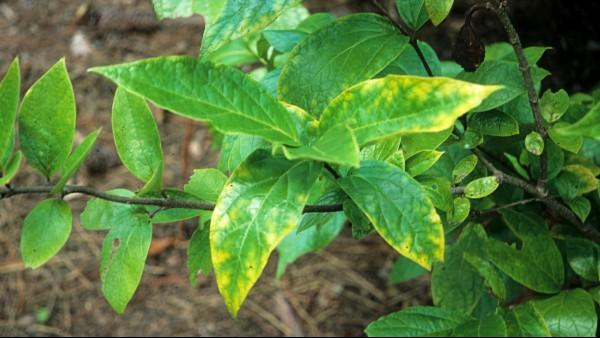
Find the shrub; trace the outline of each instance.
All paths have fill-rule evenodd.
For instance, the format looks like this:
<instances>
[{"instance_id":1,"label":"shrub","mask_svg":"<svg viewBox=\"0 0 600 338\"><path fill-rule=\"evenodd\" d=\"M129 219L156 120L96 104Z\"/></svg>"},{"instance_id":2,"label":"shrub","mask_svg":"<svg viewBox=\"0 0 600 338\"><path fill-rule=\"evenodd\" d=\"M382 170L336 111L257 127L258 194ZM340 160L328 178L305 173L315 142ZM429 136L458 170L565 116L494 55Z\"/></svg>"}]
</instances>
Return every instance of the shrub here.
<instances>
[{"instance_id":1,"label":"shrub","mask_svg":"<svg viewBox=\"0 0 600 338\"><path fill-rule=\"evenodd\" d=\"M398 16L388 14L360 13L337 18L327 13L308 14L298 0L154 1L155 11L161 19L202 14L207 24L199 57L167 56L90 69L117 84L112 113L114 144L125 167L144 184L135 192L120 188L105 193L89 187L67 185L93 147L101 130L94 131L73 149L76 116L75 101L64 59L59 61L19 99L20 80L18 59L9 66L0 86L0 199L32 193L47 195L24 219L20 252L26 267L38 268L60 251L72 231L72 211L62 197L76 192L92 196L80 217L82 226L89 231L108 231L102 247L100 265L102 293L117 313L125 311L139 284L152 237L153 225L198 218L198 226L189 243L189 279L193 286L197 274L214 272L220 292L234 317L274 251L278 250L277 278L300 256L327 246L348 223L356 240L375 232L400 254L390 278L401 283L431 271L432 306L410 307L373 321L365 330L371 336L465 335L470 336L594 336L598 325L594 299L600 302L600 234L598 230L600 198L600 95L546 91L540 98L540 82L551 73L536 65L547 47L523 48L507 14L505 0L478 1L467 14L453 53L456 62L439 60L434 50L415 35L429 19L437 26L452 8L452 0L396 0ZM221 141L221 157L217 168L196 169L183 189L162 186L164 157L158 130L147 102L179 115L208 124ZM511 41L484 47L469 21L477 10L496 17ZM42 186L16 186L9 184L21 167L22 157L49 182ZM258 65L247 74L235 67L245 64ZM14 151L17 133L21 150Z\"/></svg>"}]
</instances>

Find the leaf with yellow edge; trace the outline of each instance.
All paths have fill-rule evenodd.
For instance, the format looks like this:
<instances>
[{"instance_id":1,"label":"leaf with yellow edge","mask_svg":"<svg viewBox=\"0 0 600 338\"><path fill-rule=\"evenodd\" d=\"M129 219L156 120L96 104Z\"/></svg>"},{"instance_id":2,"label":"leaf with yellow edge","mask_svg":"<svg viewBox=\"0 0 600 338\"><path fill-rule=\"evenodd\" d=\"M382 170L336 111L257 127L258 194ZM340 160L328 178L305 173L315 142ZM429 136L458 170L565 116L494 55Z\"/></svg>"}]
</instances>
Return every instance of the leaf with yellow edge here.
<instances>
[{"instance_id":1,"label":"leaf with yellow edge","mask_svg":"<svg viewBox=\"0 0 600 338\"><path fill-rule=\"evenodd\" d=\"M342 189L346 192L369 219L379 234L395 249L401 254L425 268L430 269L433 262L443 260L444 248L444 232L442 222L432 203L418 182L409 176L406 172L395 166L381 161L363 161L360 168L350 172L348 176L339 182Z\"/></svg>"},{"instance_id":2,"label":"leaf with yellow edge","mask_svg":"<svg viewBox=\"0 0 600 338\"><path fill-rule=\"evenodd\" d=\"M233 172L219 198L212 216L210 232L211 255L217 282L220 291L231 314L235 316L248 293L261 274L271 253L277 246L297 225L302 215L303 208L307 201L311 188L321 172L321 165L312 161L290 161L284 158L271 156L268 151L258 150L251 155Z\"/></svg>"},{"instance_id":3,"label":"leaf with yellow edge","mask_svg":"<svg viewBox=\"0 0 600 338\"><path fill-rule=\"evenodd\" d=\"M446 78L427 78L412 76L389 75L383 78L375 79L362 82L348 89L334 99L325 110L320 121L320 130L326 130L344 122L348 124L354 133L359 144L361 145L388 137L440 131L447 129L453 126L456 119L476 107L490 94L501 88L497 86L484 86Z\"/></svg>"}]
</instances>

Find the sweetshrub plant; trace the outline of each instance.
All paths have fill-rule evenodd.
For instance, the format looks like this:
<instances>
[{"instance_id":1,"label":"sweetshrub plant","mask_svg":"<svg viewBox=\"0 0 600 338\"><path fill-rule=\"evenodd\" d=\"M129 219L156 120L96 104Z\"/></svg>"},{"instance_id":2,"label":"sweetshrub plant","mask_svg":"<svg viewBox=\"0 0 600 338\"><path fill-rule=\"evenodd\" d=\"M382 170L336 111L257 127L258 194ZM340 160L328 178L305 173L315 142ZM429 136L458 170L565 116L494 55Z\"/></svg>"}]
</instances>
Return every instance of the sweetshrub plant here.
<instances>
[{"instance_id":1,"label":"sweetshrub plant","mask_svg":"<svg viewBox=\"0 0 600 338\"><path fill-rule=\"evenodd\" d=\"M213 273L230 314L236 315L274 250L278 251L277 277L299 256L323 248L339 234L344 224L350 224L354 238L378 234L400 255L391 273L392 282L401 283L430 271L433 306L411 307L378 319L365 328L370 336L419 336L442 335L473 336L595 336L597 328L595 301L600 301L600 196L597 177L600 173L600 95L546 91L540 98L540 82L551 73L535 65L547 48L523 48L507 14L506 1L483 0L468 12L453 54L457 61L440 61L431 47L414 36L429 19L437 26L452 8L452 0L396 0L397 16L375 1L383 14L361 13L338 18L326 13L309 14L298 0L152 1L161 19L203 14L207 25L199 57L167 56L90 69L117 84L112 113L113 140L124 166L144 184L135 192L120 188L105 193L89 187L66 185L93 147L100 130L92 133L73 149L76 115L75 100L64 60L60 60L19 99L20 80L18 59L10 65L0 85L0 198L32 193L47 195L23 220L21 255L26 267L38 268L62 249L72 229L72 212L62 197L75 192L92 196L80 217L82 226L89 231L108 231L102 247L100 266L102 293L116 312L122 313L139 285L155 225L199 217L199 224L189 243L189 278L193 286L198 272ZM147 102L174 113L209 125L222 138L219 168L197 169L182 189L162 186L163 155L159 133ZM505 27L510 43L499 43L484 48L470 22L473 13L480 11ZM50 183L42 186L16 186L9 184L19 170L23 158ZM247 74L235 68L242 64L257 65ZM17 134L20 150L14 151Z\"/></svg>"}]
</instances>

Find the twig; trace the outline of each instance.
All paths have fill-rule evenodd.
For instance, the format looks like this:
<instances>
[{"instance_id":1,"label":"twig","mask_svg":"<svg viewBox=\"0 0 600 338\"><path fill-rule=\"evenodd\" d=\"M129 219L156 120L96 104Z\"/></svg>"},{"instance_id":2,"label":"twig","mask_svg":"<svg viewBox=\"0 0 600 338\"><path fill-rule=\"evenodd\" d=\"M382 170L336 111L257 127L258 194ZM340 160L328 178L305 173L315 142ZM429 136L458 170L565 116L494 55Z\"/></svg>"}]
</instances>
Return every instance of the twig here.
<instances>
[{"instance_id":1,"label":"twig","mask_svg":"<svg viewBox=\"0 0 600 338\"><path fill-rule=\"evenodd\" d=\"M66 195L78 193L99 198L105 200L118 203L133 205L142 205L157 206L166 209L171 209L176 208L206 210L211 211L215 209L215 204L197 202L189 200L157 198L127 197L119 196L100 191L90 187L69 185L62 190L62 195ZM0 200L23 194L45 194L50 193L53 187L52 185L43 185L41 186L13 187L9 188L5 187L0 188ZM303 210L303 213L322 213L343 211L342 204L335 204L333 205L306 205Z\"/></svg>"},{"instance_id":2,"label":"twig","mask_svg":"<svg viewBox=\"0 0 600 338\"><path fill-rule=\"evenodd\" d=\"M484 214L491 213L510 208L517 206L525 205L530 203L535 202L543 201L544 199L535 197L537 198L532 198L520 200L515 202L509 203L495 208L483 210L479 211L479 213Z\"/></svg>"},{"instance_id":3,"label":"twig","mask_svg":"<svg viewBox=\"0 0 600 338\"><path fill-rule=\"evenodd\" d=\"M507 4L507 0L494 1L494 3L486 2L485 8L489 9L495 14L502 24L508 36L509 41L512 46L517 58L519 66L524 82L526 88L530 106L532 110L535 122L536 131L546 140L547 133L541 113L538 94L535 86L531 72L531 67L528 62L525 55L520 38L511 21L506 10ZM547 148L545 146L540 158L540 176L537 183L540 189L546 189L546 185L548 170L548 159Z\"/></svg>"}]
</instances>

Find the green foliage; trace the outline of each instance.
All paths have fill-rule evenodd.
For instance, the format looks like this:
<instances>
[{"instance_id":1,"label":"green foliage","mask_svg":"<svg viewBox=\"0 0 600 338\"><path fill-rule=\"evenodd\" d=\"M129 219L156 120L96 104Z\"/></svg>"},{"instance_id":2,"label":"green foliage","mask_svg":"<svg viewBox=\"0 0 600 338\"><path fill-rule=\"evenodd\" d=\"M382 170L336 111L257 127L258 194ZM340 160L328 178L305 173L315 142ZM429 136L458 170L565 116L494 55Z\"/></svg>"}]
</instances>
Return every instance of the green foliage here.
<instances>
[{"instance_id":1,"label":"green foliage","mask_svg":"<svg viewBox=\"0 0 600 338\"><path fill-rule=\"evenodd\" d=\"M111 123L117 152L127 170L145 184L135 192L120 188L103 192L91 188L66 185L92 151L101 130L90 132L72 152L75 127L75 100L64 60L58 62L29 88L19 107L20 75L18 60L12 61L0 83L0 199L31 192L49 195L24 218L20 251L26 267L37 268L56 255L68 239L72 224L71 210L62 197L75 192L92 195L79 219L84 230L106 232L99 264L103 295L116 312L122 313L136 292L150 247L154 225L188 221L198 224L187 246L189 283L195 285L198 273L213 273L228 310L235 316L276 250L278 256L275 278L280 279L288 267L303 256L324 248L340 235L347 224L354 239L378 235L399 254L389 274L389 283L410 287L412 279L430 274L432 306L408 307L374 321L365 329L368 336L595 336L598 318L594 301L600 299L600 187L600 104L598 93L545 92L538 101L541 118L533 114L543 79L551 73L536 65L548 47L515 48L506 42L487 46L484 62L473 72L464 71L457 63L440 59L432 46L401 33L401 25L413 35L429 20L439 26L452 8L453 0L396 0L396 11L404 25L372 12L336 17L329 13L310 14L298 0L181 0L177 1L153 0L155 11L161 19L201 14L207 22L199 57L165 56L90 69L117 84ZM162 179L165 160L159 131L148 103L207 125L220 152L218 168L196 168L184 187L170 187ZM29 188L14 186L24 159L48 181L45 185ZM521 69L531 68L531 82L525 81ZM248 75L235 67L253 69Z\"/></svg>"},{"instance_id":2,"label":"green foliage","mask_svg":"<svg viewBox=\"0 0 600 338\"><path fill-rule=\"evenodd\" d=\"M19 140L22 151L29 164L36 169L43 175L48 178L55 174L64 164L71 150L75 132L75 120L76 110L74 92L67 71L64 59L61 59L28 90L21 105L19 116Z\"/></svg>"}]
</instances>

